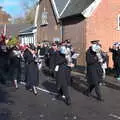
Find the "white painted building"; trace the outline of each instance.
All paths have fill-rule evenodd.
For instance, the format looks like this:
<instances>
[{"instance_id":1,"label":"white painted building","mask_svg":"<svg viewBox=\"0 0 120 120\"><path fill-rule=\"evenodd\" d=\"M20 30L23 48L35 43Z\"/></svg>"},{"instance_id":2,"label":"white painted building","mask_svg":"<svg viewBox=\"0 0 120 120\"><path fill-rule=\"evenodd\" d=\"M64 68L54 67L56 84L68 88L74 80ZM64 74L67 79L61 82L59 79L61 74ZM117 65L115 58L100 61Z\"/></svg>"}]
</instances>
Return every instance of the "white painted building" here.
<instances>
[{"instance_id":1,"label":"white painted building","mask_svg":"<svg viewBox=\"0 0 120 120\"><path fill-rule=\"evenodd\" d=\"M36 45L37 41L37 23L39 8L39 0L38 1L36 5L36 10L34 22L34 25L27 28L21 31L20 31L19 35L19 39L21 43L21 44L26 45L30 44L31 43L35 45Z\"/></svg>"},{"instance_id":2,"label":"white painted building","mask_svg":"<svg viewBox=\"0 0 120 120\"><path fill-rule=\"evenodd\" d=\"M36 40L36 34L37 30L35 26L30 26L30 27L21 31L20 30L19 37L20 43L23 45L27 45L31 43L35 45L36 45L37 41Z\"/></svg>"}]
</instances>

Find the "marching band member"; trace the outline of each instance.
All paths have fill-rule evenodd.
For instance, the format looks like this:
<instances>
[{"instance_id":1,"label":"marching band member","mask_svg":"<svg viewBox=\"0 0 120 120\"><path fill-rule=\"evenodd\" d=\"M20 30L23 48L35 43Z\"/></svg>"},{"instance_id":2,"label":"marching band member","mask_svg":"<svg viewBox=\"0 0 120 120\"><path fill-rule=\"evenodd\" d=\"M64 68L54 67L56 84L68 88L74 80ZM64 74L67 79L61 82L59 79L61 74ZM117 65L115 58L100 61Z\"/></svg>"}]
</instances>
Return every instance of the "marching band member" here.
<instances>
[{"instance_id":1,"label":"marching band member","mask_svg":"<svg viewBox=\"0 0 120 120\"><path fill-rule=\"evenodd\" d=\"M25 72L26 70L25 74L26 78L26 88L28 89L32 89L34 94L37 95L36 85L37 87L39 83L39 72L38 68L37 63L35 60L36 54L36 49L34 45L32 44L30 44L28 48L25 50L24 55L24 57L26 66L25 70L26 68Z\"/></svg>"}]
</instances>

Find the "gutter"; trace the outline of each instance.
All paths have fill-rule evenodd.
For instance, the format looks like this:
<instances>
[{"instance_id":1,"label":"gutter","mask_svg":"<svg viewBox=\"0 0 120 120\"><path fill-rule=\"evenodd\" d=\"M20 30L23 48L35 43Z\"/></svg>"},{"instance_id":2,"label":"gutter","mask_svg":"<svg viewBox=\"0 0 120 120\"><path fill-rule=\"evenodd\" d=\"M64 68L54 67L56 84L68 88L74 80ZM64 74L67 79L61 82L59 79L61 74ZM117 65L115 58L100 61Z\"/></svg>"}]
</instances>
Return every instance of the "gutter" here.
<instances>
[{"instance_id":1,"label":"gutter","mask_svg":"<svg viewBox=\"0 0 120 120\"><path fill-rule=\"evenodd\" d=\"M60 29L61 41L63 41L63 25L61 20L60 22Z\"/></svg>"},{"instance_id":2,"label":"gutter","mask_svg":"<svg viewBox=\"0 0 120 120\"><path fill-rule=\"evenodd\" d=\"M18 34L19 36L23 35L27 35L34 34L33 32L29 32L25 33L22 33Z\"/></svg>"}]
</instances>

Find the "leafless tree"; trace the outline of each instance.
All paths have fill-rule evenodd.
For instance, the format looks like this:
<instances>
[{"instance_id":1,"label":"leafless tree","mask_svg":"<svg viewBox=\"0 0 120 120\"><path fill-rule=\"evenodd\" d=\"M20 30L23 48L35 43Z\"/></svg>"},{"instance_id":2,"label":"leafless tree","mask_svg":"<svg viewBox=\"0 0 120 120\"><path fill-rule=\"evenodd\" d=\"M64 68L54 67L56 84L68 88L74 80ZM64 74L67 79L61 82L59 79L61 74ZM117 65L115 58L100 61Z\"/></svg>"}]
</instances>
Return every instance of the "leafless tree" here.
<instances>
[{"instance_id":1,"label":"leafless tree","mask_svg":"<svg viewBox=\"0 0 120 120\"><path fill-rule=\"evenodd\" d=\"M15 23L24 23L33 24L34 22L35 12L36 4L38 0L21 0L21 6L24 10L25 15L24 16L24 17L17 18L15 19Z\"/></svg>"}]
</instances>

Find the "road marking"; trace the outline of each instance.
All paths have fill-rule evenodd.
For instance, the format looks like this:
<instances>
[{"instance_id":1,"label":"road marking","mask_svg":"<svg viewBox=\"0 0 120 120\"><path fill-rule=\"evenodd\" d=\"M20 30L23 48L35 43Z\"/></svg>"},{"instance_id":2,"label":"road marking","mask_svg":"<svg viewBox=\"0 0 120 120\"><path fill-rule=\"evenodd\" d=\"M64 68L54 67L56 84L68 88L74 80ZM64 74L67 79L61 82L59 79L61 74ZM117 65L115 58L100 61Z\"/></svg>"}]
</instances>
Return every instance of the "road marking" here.
<instances>
[{"instance_id":1,"label":"road marking","mask_svg":"<svg viewBox=\"0 0 120 120\"><path fill-rule=\"evenodd\" d=\"M109 116L114 118L120 120L120 116L116 115L111 113L110 115L109 113Z\"/></svg>"},{"instance_id":2,"label":"road marking","mask_svg":"<svg viewBox=\"0 0 120 120\"><path fill-rule=\"evenodd\" d=\"M36 87L37 90L48 93L48 94L57 95L57 93L49 91L45 89L38 87ZM24 82L20 82L21 85L26 85L26 83Z\"/></svg>"},{"instance_id":3,"label":"road marking","mask_svg":"<svg viewBox=\"0 0 120 120\"><path fill-rule=\"evenodd\" d=\"M49 91L45 89L39 87L35 87L39 90L50 94L57 95L57 93Z\"/></svg>"}]
</instances>

